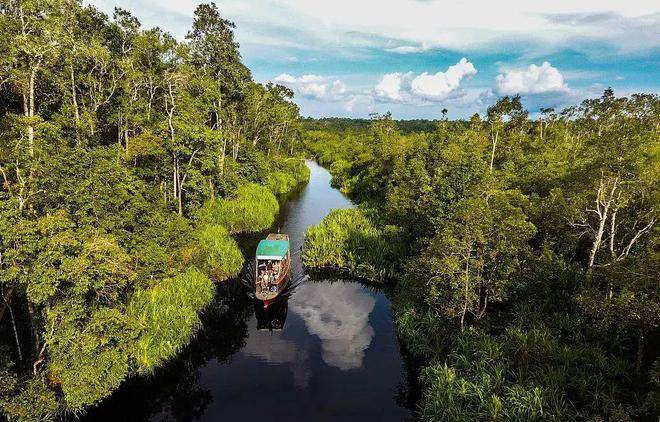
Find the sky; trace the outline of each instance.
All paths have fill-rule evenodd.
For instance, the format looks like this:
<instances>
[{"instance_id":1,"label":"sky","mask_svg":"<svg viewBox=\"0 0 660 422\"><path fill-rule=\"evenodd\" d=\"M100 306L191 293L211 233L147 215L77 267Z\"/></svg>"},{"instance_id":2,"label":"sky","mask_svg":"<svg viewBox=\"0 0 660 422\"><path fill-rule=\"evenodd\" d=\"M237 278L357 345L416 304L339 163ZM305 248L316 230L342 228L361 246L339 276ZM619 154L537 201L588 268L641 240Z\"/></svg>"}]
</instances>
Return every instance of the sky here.
<instances>
[{"instance_id":1,"label":"sky","mask_svg":"<svg viewBox=\"0 0 660 422\"><path fill-rule=\"evenodd\" d=\"M599 95L608 87L612 87L617 95L629 95L636 92L660 93L660 1L654 0L502 0L496 1L435 0L215 0L222 16L236 23L235 35L244 61L258 82L275 82L292 88L303 116L322 117L367 117L372 113L392 112L396 119L439 118L445 107L450 118L463 118L484 111L502 96L520 94L532 117L542 107L562 108ZM171 0L86 0L111 16L115 6L130 10L147 27L157 26L182 40L191 25L197 1Z\"/></svg>"}]
</instances>

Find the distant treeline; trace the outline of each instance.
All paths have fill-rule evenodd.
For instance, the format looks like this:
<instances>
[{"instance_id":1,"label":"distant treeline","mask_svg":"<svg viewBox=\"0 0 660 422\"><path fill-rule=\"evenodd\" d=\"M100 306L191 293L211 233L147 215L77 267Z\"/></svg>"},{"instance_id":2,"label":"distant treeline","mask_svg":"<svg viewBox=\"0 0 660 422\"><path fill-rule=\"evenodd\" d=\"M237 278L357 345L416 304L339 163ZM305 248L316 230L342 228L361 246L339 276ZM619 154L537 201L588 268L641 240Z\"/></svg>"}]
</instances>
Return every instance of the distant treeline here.
<instances>
[{"instance_id":1,"label":"distant treeline","mask_svg":"<svg viewBox=\"0 0 660 422\"><path fill-rule=\"evenodd\" d=\"M607 89L602 96L560 111L545 109L537 120L530 120L518 97L505 97L489 108L485 116L475 115L467 122L439 120L431 131L404 133L388 114L373 120L366 131L309 130L306 148L333 174L333 184L360 204L359 209L334 211L321 224L308 231L302 258L306 266L337 268L374 281L395 281L394 308L399 335L405 351L422 365L419 380L423 391L418 415L425 421L632 420L657 421L660 414L660 188L660 97L641 93L622 99Z\"/></svg>"},{"instance_id":2,"label":"distant treeline","mask_svg":"<svg viewBox=\"0 0 660 422\"><path fill-rule=\"evenodd\" d=\"M337 133L353 132L360 133L365 133L369 131L372 125L373 119L328 118L324 118L316 119L308 117L302 119L303 127L307 130L322 130ZM394 120L398 130L403 134L423 132L430 132L434 130L439 120L411 119L413 120Z\"/></svg>"}]
</instances>

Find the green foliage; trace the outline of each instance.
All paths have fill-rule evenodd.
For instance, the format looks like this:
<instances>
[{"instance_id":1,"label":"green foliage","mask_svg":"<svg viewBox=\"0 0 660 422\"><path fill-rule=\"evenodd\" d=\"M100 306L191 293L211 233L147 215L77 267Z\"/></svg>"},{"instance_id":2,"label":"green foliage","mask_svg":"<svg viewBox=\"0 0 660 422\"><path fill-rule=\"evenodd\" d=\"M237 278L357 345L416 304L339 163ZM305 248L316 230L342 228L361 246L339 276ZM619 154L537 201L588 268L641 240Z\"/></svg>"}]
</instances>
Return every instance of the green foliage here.
<instances>
[{"instance_id":1,"label":"green foliage","mask_svg":"<svg viewBox=\"0 0 660 422\"><path fill-rule=\"evenodd\" d=\"M74 412L79 412L89 405L96 403L110 394L129 375L131 354L134 346L135 330L129 317L116 309L102 308L92 314L88 319L81 321L80 317L85 311L69 307L51 309L49 316L53 329L46 338L50 345L50 360L48 364L49 381L61 387L67 409Z\"/></svg>"},{"instance_id":2,"label":"green foliage","mask_svg":"<svg viewBox=\"0 0 660 422\"><path fill-rule=\"evenodd\" d=\"M220 225L227 228L231 234L257 232L269 228L274 222L276 215L279 210L279 203L273 194L268 188L255 184L248 184L238 188L234 197L226 199L217 199L206 203L199 211L198 218L201 224L207 224Z\"/></svg>"},{"instance_id":3,"label":"green foliage","mask_svg":"<svg viewBox=\"0 0 660 422\"><path fill-rule=\"evenodd\" d=\"M55 393L45 385L44 380L39 378L35 378L28 381L18 393L2 404L2 408L10 421L43 421L52 420L56 415L59 409L57 398Z\"/></svg>"},{"instance_id":4,"label":"green foliage","mask_svg":"<svg viewBox=\"0 0 660 422\"><path fill-rule=\"evenodd\" d=\"M227 229L223 226L217 225L205 225L196 230L197 240L191 247L190 256L190 260L194 265L205 273L209 275L216 281L223 281L229 278L236 277L240 272L244 263L244 258L235 240L229 236Z\"/></svg>"},{"instance_id":5,"label":"green foliage","mask_svg":"<svg viewBox=\"0 0 660 422\"><path fill-rule=\"evenodd\" d=\"M539 119L531 122L519 96L505 97L489 107L485 120L476 114L468 121L437 120L435 130L418 134L400 132L388 114L373 120L368 128L364 122L329 121L307 122L312 129L305 140L308 150L333 173L333 183L359 203L367 204L381 224L395 226L409 241L405 266L393 299L397 328L403 347L423 363L421 417L426 420L655 420L660 413L656 383L658 352L655 339L660 328L658 229L660 191L656 180L660 165L657 131L659 100L656 95L639 94L617 99L610 88L600 97L561 111L542 109ZM306 261L351 266L337 244L350 223L332 227L331 216L314 233Z\"/></svg>"},{"instance_id":6,"label":"green foliage","mask_svg":"<svg viewBox=\"0 0 660 422\"><path fill-rule=\"evenodd\" d=\"M77 1L54 0L0 1L0 255L0 402L1 418L30 420L53 419L56 414L79 413L111 394L122 381L141 372L152 372L188 343L199 325L199 315L216 291L208 275L219 281L238 274L244 258L226 231L234 233L265 229L272 224L279 204L265 183L281 194L307 179L305 164L297 158L302 140L299 110L287 88L256 83L241 60L231 22L223 18L214 3L198 5L190 33L181 41L158 28L144 28L129 11L117 8L112 17ZM217 198L232 198L218 201L219 221L191 221L202 205Z\"/></svg>"},{"instance_id":7,"label":"green foliage","mask_svg":"<svg viewBox=\"0 0 660 422\"><path fill-rule=\"evenodd\" d=\"M284 170L271 172L267 177L266 186L276 195L284 195L292 191L302 183L306 183L309 179L310 175L309 169L302 160L288 160L283 163Z\"/></svg>"},{"instance_id":8,"label":"green foliage","mask_svg":"<svg viewBox=\"0 0 660 422\"><path fill-rule=\"evenodd\" d=\"M276 195L283 195L293 190L298 184L294 177L288 173L279 171L276 171L268 176L266 186Z\"/></svg>"},{"instance_id":9,"label":"green foliage","mask_svg":"<svg viewBox=\"0 0 660 422\"><path fill-rule=\"evenodd\" d=\"M367 279L380 281L394 276L400 266L401 258L404 253L402 247L404 241L400 237L400 232L392 227L379 228L373 224L365 211L360 209L346 209L342 210L334 210L317 226L309 228L305 235L305 244L301 258L304 265L311 268L320 269L337 269L346 271L353 275Z\"/></svg>"},{"instance_id":10,"label":"green foliage","mask_svg":"<svg viewBox=\"0 0 660 422\"><path fill-rule=\"evenodd\" d=\"M608 357L600 348L584 344L584 340L573 338L563 341L553 336L547 328L541 327L525 330L511 327L501 336L493 336L475 331L459 334L453 342L454 348L444 363L437 363L425 368L422 377L425 388L421 405L421 415L423 420L574 420L591 419L604 411L614 411L614 397L621 392L615 383L629 382L629 368L624 364ZM584 410L582 415L575 415L575 406Z\"/></svg>"},{"instance_id":11,"label":"green foliage","mask_svg":"<svg viewBox=\"0 0 660 422\"><path fill-rule=\"evenodd\" d=\"M128 317L135 320L139 331L139 335L134 352L140 372L152 372L165 361L169 360L184 346L188 343L201 323L197 314L212 301L215 290L215 286L209 278L194 267L190 267L180 274L174 277L162 280L150 289L137 292L132 297L128 305Z\"/></svg>"}]
</instances>

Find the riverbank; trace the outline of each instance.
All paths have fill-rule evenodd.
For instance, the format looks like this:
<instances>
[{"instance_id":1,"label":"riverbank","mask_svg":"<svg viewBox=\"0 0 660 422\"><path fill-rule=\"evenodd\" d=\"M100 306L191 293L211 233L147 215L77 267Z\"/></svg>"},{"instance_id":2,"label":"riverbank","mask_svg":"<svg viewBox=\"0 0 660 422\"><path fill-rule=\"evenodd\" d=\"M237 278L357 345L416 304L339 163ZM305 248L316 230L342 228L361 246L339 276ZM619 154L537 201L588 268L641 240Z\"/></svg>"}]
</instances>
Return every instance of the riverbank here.
<instances>
[{"instance_id":1,"label":"riverbank","mask_svg":"<svg viewBox=\"0 0 660 422\"><path fill-rule=\"evenodd\" d=\"M249 296L250 290L238 280L231 280L220 284L214 300L202 315L200 329L191 343L181 354L151 376L136 378L128 382L106 401L90 412L85 419L97 421L124 419L128 408L136 420L190 419L207 420L230 419L258 420L266 407L270 416L293 421L331 421L356 419L395 421L408 420L411 411L406 407L407 371L397 343L388 295L379 289L346 279L315 279L298 286L289 297L265 313ZM330 185L330 174L315 163L308 162L311 172L310 182L289 194L272 226L264 232L239 236L238 243L247 259L254 253L255 243L269 231L280 230L290 235L294 273L303 272L299 252L307 227L317 224L333 209L350 209L354 204ZM260 397L261 406L254 406L255 395ZM274 324L280 328L271 330Z\"/></svg>"},{"instance_id":2,"label":"riverbank","mask_svg":"<svg viewBox=\"0 0 660 422\"><path fill-rule=\"evenodd\" d=\"M302 254L310 266L339 266L344 271L357 272L362 265L370 270L386 250L383 242L374 242L370 236L385 233L389 226L404 233L407 249L393 299L397 328L403 347L422 363L419 417L423 420L579 420L586 419L654 420L660 412L657 383L658 352L645 343L658 333L658 318L645 316L657 309L656 233L639 227L653 227L657 217L657 186L652 187L647 177L657 166L657 158L640 152L652 149L658 135L639 112L645 107L657 107L658 97L644 95L615 99L608 89L600 99L586 101L570 121L554 120L550 131L543 121L532 121L517 99L505 97L489 110L487 122L476 115L468 122L440 121L433 132L401 134L389 115L373 120L370 129L308 132L307 147L332 170L333 184L357 202L365 215L333 215L309 232L309 249ZM596 124L600 113L635 131L622 133ZM601 235L589 210L594 201L599 204ZM603 202L620 206L615 216L602 214ZM634 239L632 248L616 242L622 238ZM621 201L624 189L633 202ZM604 233L606 219L610 225L609 235ZM620 221L622 208L629 219ZM602 235L611 240L606 248ZM621 141L630 147L621 150Z\"/></svg>"}]
</instances>

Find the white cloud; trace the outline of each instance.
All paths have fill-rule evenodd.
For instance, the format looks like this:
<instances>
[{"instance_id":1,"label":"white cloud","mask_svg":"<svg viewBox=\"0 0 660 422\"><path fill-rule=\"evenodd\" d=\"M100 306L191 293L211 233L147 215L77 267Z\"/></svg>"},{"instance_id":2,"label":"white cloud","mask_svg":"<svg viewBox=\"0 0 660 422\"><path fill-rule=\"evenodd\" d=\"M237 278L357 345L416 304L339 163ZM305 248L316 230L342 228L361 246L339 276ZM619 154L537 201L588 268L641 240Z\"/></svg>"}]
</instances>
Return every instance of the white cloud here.
<instances>
[{"instance_id":1,"label":"white cloud","mask_svg":"<svg viewBox=\"0 0 660 422\"><path fill-rule=\"evenodd\" d=\"M540 66L532 64L526 69L512 69L496 76L497 91L501 94L509 95L514 94L540 94L550 92L563 92L568 91L568 87L561 72L546 61Z\"/></svg>"},{"instance_id":2,"label":"white cloud","mask_svg":"<svg viewBox=\"0 0 660 422\"><path fill-rule=\"evenodd\" d=\"M416 76L412 72L404 73L393 73L384 75L375 88L375 96L384 101L407 103L433 102L443 100L458 92L462 81L476 74L477 70L466 58L462 58L458 63L449 67L446 71L433 74L426 72Z\"/></svg>"},{"instance_id":3,"label":"white cloud","mask_svg":"<svg viewBox=\"0 0 660 422\"><path fill-rule=\"evenodd\" d=\"M387 51L400 54L409 54L425 52L431 50L431 44L426 42L422 42L421 44L417 46L411 45L407 45L390 48L386 48Z\"/></svg>"},{"instance_id":4,"label":"white cloud","mask_svg":"<svg viewBox=\"0 0 660 422\"><path fill-rule=\"evenodd\" d=\"M441 72L431 75L426 72L415 78L412 82L412 92L418 96L432 100L440 100L445 98L452 92L459 88L461 81L465 78L475 75L477 71L473 64L469 62L466 58L462 58L458 63L449 67L446 72Z\"/></svg>"},{"instance_id":5,"label":"white cloud","mask_svg":"<svg viewBox=\"0 0 660 422\"><path fill-rule=\"evenodd\" d=\"M341 101L345 100L345 96L347 89L345 84L339 80L332 81L328 78L323 76L311 74L303 75L297 78L287 73L283 73L273 79L273 82L286 86L294 90L295 93L303 97L323 101Z\"/></svg>"},{"instance_id":6,"label":"white cloud","mask_svg":"<svg viewBox=\"0 0 660 422\"><path fill-rule=\"evenodd\" d=\"M344 103L344 110L348 111L349 112L353 112L357 103L358 99L354 96L349 100Z\"/></svg>"},{"instance_id":7,"label":"white cloud","mask_svg":"<svg viewBox=\"0 0 660 422\"><path fill-rule=\"evenodd\" d=\"M403 101L404 99L404 93L402 90L404 83L408 83L413 73L409 72L410 73L393 73L384 75L381 80L375 88L375 92L378 97L396 102Z\"/></svg>"},{"instance_id":8,"label":"white cloud","mask_svg":"<svg viewBox=\"0 0 660 422\"><path fill-rule=\"evenodd\" d=\"M291 75L284 73L274 78L274 82L281 84L292 84L296 82L296 78L295 78Z\"/></svg>"},{"instance_id":9,"label":"white cloud","mask_svg":"<svg viewBox=\"0 0 660 422\"><path fill-rule=\"evenodd\" d=\"M608 43L624 53L657 47L660 33L660 7L657 2L646 0L582 0L557 0L550 2L532 2L524 0L502 0L498 2L481 2L428 0L424 1L398 0L334 0L264 0L258 1L224 0L219 4L222 15L238 23L239 42L282 46L286 42L307 48L337 46L344 48L364 41L364 37L357 41L353 34L368 34L377 39L397 39L403 46L394 48L403 53L414 52L425 43L436 47L467 51L500 44L504 40L524 40L544 45L577 47L574 40L594 40ZM114 6L126 7L137 11L150 26L158 25L182 36L186 33L195 8L202 0L85 0L111 14ZM188 19L171 20L172 14ZM590 51L589 44L582 44L581 48ZM164 26L164 21L177 27Z\"/></svg>"}]
</instances>

